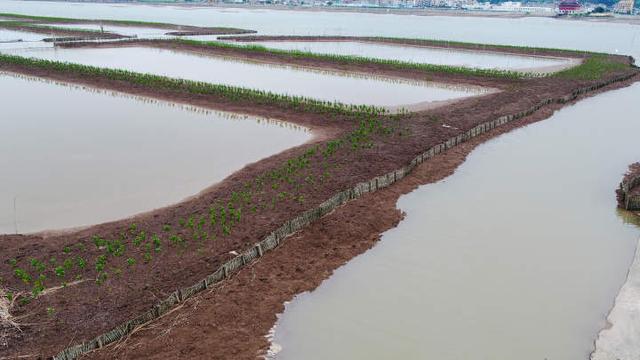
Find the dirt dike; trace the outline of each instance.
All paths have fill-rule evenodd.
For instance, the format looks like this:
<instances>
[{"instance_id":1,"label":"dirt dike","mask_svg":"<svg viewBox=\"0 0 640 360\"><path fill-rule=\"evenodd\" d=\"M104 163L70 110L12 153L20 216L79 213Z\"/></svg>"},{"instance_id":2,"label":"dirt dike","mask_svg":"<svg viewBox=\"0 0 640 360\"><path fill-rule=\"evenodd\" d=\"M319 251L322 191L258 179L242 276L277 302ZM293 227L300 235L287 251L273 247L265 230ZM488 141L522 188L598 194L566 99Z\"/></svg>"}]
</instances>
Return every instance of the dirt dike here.
<instances>
[{"instance_id":1,"label":"dirt dike","mask_svg":"<svg viewBox=\"0 0 640 360\"><path fill-rule=\"evenodd\" d=\"M67 346L89 340L123 323L146 310L178 288L195 283L235 255L231 253L243 251L294 216L318 205L337 192L398 168L426 149L464 132L479 124L528 109L546 99L568 97L578 89L596 83L556 78L545 78L515 81L485 79L486 83L501 87L504 91L479 98L464 99L451 106L411 114L402 124L409 136L376 139L375 146L362 151L337 153L332 175L323 185L308 193L304 203L291 202L243 220L230 236L206 243L197 253L194 248L182 254L167 251L157 255L149 267L136 269L122 277L111 279L101 286L89 281L67 286L25 305L12 309L12 315L22 320L22 331L8 333L6 346L0 352L4 356L31 355L35 358L52 356ZM81 243L88 243L91 236L116 237L129 228L133 221L150 233L162 233L163 224L174 224L178 218L185 218L194 213L206 211L210 204L223 199L245 182L303 153L315 144L324 143L352 129L355 124L335 118L251 102L233 101L213 95L197 95L168 90L159 90L93 75L79 76L60 70L45 70L13 65L0 65L1 70L185 103L214 109L236 111L257 115L274 117L310 127L324 136L306 144L249 165L196 196L181 203L128 219L97 225L77 232L27 235L0 236L3 257L26 260L32 257L48 258L62 255L61 248ZM0 276L5 280L7 288L26 291L8 264L3 262L0 266ZM354 218L348 224L364 223L378 235L382 228L378 226L379 219L374 217L372 225L366 218ZM533 115L547 117L561 105L548 104ZM636 70L630 69L610 74L610 78L636 74ZM442 79L460 83L460 76L439 74ZM306 287L301 284L284 296L289 298ZM329 269L314 273L311 278L325 278ZM400 217L390 214L386 224L394 224ZM345 262L351 255L346 254L333 265ZM469 82L481 83L479 78L467 78ZM612 89L626 83L616 83L605 88ZM181 351L187 351L194 345L186 345ZM334 66L320 62L316 66ZM236 324L238 330L245 331L241 325ZM395 199L386 211L395 206ZM97 256L101 253L96 250L92 256Z\"/></svg>"},{"instance_id":2,"label":"dirt dike","mask_svg":"<svg viewBox=\"0 0 640 360\"><path fill-rule=\"evenodd\" d=\"M339 208L329 215L285 240L278 249L245 268L223 283L183 303L180 307L153 323L139 328L124 340L86 355L81 359L172 359L179 358L202 359L256 359L265 356L270 345L266 336L277 320L277 314L284 312L284 304L300 293L314 290L338 268L375 245L380 239L382 233L396 226L403 219L403 214L396 206L398 198L422 185L437 182L451 175L455 170L478 145L517 128L546 119L562 106L556 105L461 144L438 155L418 166L411 174L390 187L364 196ZM613 87L622 87L628 84L622 83Z\"/></svg>"},{"instance_id":3,"label":"dirt dike","mask_svg":"<svg viewBox=\"0 0 640 360\"><path fill-rule=\"evenodd\" d=\"M630 165L628 170L618 188L616 191L618 206L622 209L634 211L640 211L640 163L635 163Z\"/></svg>"}]
</instances>

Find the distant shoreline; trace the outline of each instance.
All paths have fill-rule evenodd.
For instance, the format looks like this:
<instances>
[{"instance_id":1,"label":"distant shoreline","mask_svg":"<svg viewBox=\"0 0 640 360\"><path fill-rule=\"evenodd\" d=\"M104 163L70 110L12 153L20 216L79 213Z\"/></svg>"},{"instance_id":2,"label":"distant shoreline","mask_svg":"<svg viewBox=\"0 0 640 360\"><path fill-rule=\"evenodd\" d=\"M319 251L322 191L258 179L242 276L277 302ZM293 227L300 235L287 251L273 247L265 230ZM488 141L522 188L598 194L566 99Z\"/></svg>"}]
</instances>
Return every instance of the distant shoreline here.
<instances>
[{"instance_id":1,"label":"distant shoreline","mask_svg":"<svg viewBox=\"0 0 640 360\"><path fill-rule=\"evenodd\" d=\"M96 3L126 5L171 6L193 8L250 9L273 10L305 11L310 12L332 12L404 15L423 16L442 16L465 17L510 18L525 18L529 17L540 18L551 18L560 20L577 21L605 22L614 23L624 23L636 25L640 25L640 16L634 15L618 15L611 17L559 17L549 14L522 13L493 11L451 9L441 8L377 8L325 7L311 7L276 5L225 4L211 3L212 4L200 3L172 3L158 2L154 3L133 1L124 3L115 1L77 1L55 0L24 0L27 1L40 1L74 3Z\"/></svg>"}]
</instances>

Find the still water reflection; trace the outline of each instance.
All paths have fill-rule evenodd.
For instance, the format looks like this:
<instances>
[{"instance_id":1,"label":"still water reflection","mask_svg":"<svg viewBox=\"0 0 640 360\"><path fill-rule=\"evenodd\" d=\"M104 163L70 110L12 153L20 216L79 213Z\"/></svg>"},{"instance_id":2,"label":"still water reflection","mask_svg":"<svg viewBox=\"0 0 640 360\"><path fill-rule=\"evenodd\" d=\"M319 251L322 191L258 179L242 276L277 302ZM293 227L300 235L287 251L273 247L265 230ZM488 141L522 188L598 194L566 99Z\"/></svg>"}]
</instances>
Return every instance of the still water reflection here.
<instances>
[{"instance_id":1,"label":"still water reflection","mask_svg":"<svg viewBox=\"0 0 640 360\"><path fill-rule=\"evenodd\" d=\"M605 327L605 318L627 273L640 232L637 227L617 215L614 191L628 165L640 157L640 147L633 145L640 130L640 108L624 106L640 96L640 83L631 87L607 93L561 110L550 119L512 132L478 147L452 176L435 184L426 185L401 198L397 206L408 214L398 227L385 233L380 244L339 269L314 292L302 294L288 305L276 328L275 340L283 349L277 359L487 359L496 360L587 359L598 331Z\"/></svg>"},{"instance_id":2,"label":"still water reflection","mask_svg":"<svg viewBox=\"0 0 640 360\"><path fill-rule=\"evenodd\" d=\"M483 90L476 88L467 88L458 86L357 74L317 70L291 66L252 62L169 50L140 47L126 47L122 48L93 48L69 49L57 48L53 51L23 51L15 53L22 56L78 63L101 67L125 69L138 72L149 73L179 78L264 90L276 93L301 96L328 101L336 101L346 103L385 106L389 107L447 100L481 94Z\"/></svg>"},{"instance_id":3,"label":"still water reflection","mask_svg":"<svg viewBox=\"0 0 640 360\"><path fill-rule=\"evenodd\" d=\"M116 219L173 203L192 195L227 176L247 164L309 140L310 135L305 129L265 119L188 107L115 93L58 84L0 73L0 85L2 102L0 160L0 233L13 233L17 224L18 231L27 232L84 225Z\"/></svg>"}]
</instances>

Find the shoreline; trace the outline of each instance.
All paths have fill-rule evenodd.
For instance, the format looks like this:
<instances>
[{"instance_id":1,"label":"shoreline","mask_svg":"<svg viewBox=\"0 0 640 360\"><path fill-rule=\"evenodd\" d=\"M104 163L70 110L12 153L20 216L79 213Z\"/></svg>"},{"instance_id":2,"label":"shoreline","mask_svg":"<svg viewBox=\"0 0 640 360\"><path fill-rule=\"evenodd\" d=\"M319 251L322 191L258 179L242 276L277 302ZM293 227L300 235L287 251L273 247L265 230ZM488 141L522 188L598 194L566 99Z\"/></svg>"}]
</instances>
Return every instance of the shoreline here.
<instances>
[{"instance_id":1,"label":"shoreline","mask_svg":"<svg viewBox=\"0 0 640 360\"><path fill-rule=\"evenodd\" d=\"M500 11L468 10L464 10L440 8L377 8L373 7L369 8L331 7L309 7L277 5L262 6L258 5L227 4L177 3L156 3L134 2L127 5L142 5L159 7L170 6L189 9L206 8L228 9L290 11L311 12L360 13L386 15L384 14L417 16L467 17L492 18L516 19L529 18L549 18L557 20L605 22L614 23L640 24L640 16L636 15L628 15L609 17L605 18L601 17L578 17L574 18L566 17L558 17L555 13L549 14L524 13ZM120 3L116 1L90 1L87 3L98 4L104 4L111 5ZM30 1L63 2L68 4L68 1L60 0L25 0ZM88 2L82 1L72 1L72 3L84 4Z\"/></svg>"},{"instance_id":2,"label":"shoreline","mask_svg":"<svg viewBox=\"0 0 640 360\"><path fill-rule=\"evenodd\" d=\"M631 264L625 281L615 298L613 305L606 318L607 326L598 333L594 343L594 349L590 356L590 360L615 360L636 359L640 357L640 332L638 326L640 322L640 239L638 239L634 258ZM629 212L625 215L630 217L632 222L640 227L640 213Z\"/></svg>"}]
</instances>

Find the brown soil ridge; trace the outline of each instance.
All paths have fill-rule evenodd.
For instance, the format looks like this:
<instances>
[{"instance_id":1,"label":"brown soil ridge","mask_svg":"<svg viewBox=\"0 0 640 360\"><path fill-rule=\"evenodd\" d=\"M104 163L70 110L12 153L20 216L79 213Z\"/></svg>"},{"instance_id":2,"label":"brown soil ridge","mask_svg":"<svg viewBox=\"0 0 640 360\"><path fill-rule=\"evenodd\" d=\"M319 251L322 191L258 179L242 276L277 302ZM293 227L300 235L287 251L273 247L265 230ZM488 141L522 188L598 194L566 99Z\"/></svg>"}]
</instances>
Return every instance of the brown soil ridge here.
<instances>
[{"instance_id":1,"label":"brown soil ridge","mask_svg":"<svg viewBox=\"0 0 640 360\"><path fill-rule=\"evenodd\" d=\"M487 132L435 156L416 167L413 172L390 187L363 196L347 203L326 216L283 241L277 249L242 269L224 282L182 303L178 309L164 316L152 325L141 326L124 340L83 356L89 359L170 359L179 358L202 359L255 359L265 356L270 344L266 336L277 320L277 314L284 312L284 304L300 293L313 290L332 275L333 271L374 246L386 230L396 226L404 216L396 207L398 198L422 185L438 181L452 174L476 146L514 129L546 119L562 106L558 104L545 108L527 117ZM614 88L627 86L629 82L615 84ZM593 97L598 91L587 95Z\"/></svg>"},{"instance_id":2,"label":"brown soil ridge","mask_svg":"<svg viewBox=\"0 0 640 360\"><path fill-rule=\"evenodd\" d=\"M456 105L414 113L404 122L410 136L387 138L377 142L375 147L357 152L341 152L336 155L336 171L325 184L310 193L304 204L288 203L269 212L244 219L231 236L206 245L201 254L191 253L185 257L166 252L156 256L151 268L129 274L126 279L113 279L105 286L97 287L89 282L63 289L17 309L15 315L27 319L48 319L23 328L3 351L6 355L37 354L44 357L53 355L69 344L87 341L141 313L185 284L193 284L233 257L231 251L241 252L253 246L256 240L263 238L294 215L315 207L340 190L396 169L427 149L465 132L482 123L527 109L549 98L571 98L572 94L579 95L578 89L597 85L593 81L552 78L521 80L478 79L438 74L442 79L457 82L461 79L502 88L503 92L458 101ZM236 101L217 96L148 88L143 85L109 79L98 75L82 76L55 69L42 70L23 66L0 64L0 69L57 80L175 101L211 108L274 117L329 132L326 137L249 165L213 187L182 203L137 216L134 221L150 233L162 233L162 226L205 210L218 199L224 199L244 182L301 154L311 146L343 134L353 128L355 124L318 114L306 113L273 105ZM85 241L94 235L112 238L128 228L133 220L125 219L66 234L1 235L2 252L7 258L28 259L33 256L47 258L59 255L63 247ZM9 288L25 290L7 263L1 263L0 273ZM622 76L636 76L637 69L626 69L607 75L609 80ZM52 317L47 313L48 308L61 310ZM422 79L433 74L411 73ZM339 65L320 62L318 66L330 67ZM542 109L556 106L551 103Z\"/></svg>"},{"instance_id":3,"label":"brown soil ridge","mask_svg":"<svg viewBox=\"0 0 640 360\"><path fill-rule=\"evenodd\" d=\"M640 210L640 162L630 165L628 170L616 191L618 206L623 209L634 211Z\"/></svg>"}]
</instances>

